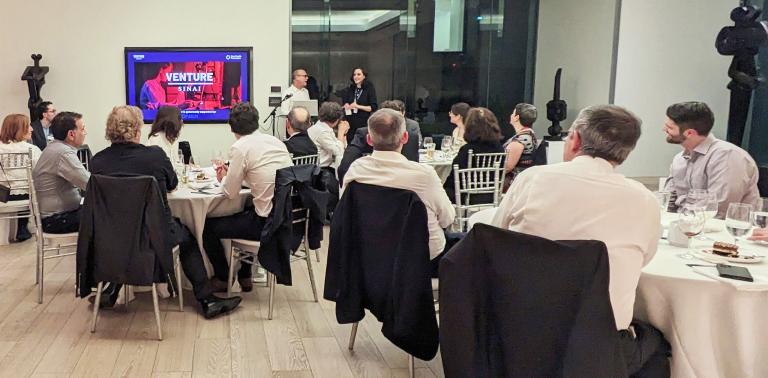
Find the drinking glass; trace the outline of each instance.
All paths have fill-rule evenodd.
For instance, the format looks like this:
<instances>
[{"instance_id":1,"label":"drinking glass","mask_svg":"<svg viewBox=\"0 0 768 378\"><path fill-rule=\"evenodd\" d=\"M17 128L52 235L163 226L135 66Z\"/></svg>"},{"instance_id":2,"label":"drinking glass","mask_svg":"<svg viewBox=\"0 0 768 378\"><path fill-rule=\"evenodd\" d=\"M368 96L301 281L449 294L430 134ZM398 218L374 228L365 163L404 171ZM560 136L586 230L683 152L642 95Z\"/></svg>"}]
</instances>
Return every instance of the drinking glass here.
<instances>
[{"instance_id":1,"label":"drinking glass","mask_svg":"<svg viewBox=\"0 0 768 378\"><path fill-rule=\"evenodd\" d=\"M427 159L432 161L434 157L434 153L436 145L433 141L432 137L425 137L424 140L424 148L426 149Z\"/></svg>"},{"instance_id":2,"label":"drinking glass","mask_svg":"<svg viewBox=\"0 0 768 378\"><path fill-rule=\"evenodd\" d=\"M671 197L671 192L665 191L655 191L654 194L659 205L661 212L664 213L668 211L668 208Z\"/></svg>"},{"instance_id":3,"label":"drinking glass","mask_svg":"<svg viewBox=\"0 0 768 378\"><path fill-rule=\"evenodd\" d=\"M768 228L768 198L761 198L758 203L756 207L752 212L751 217L751 221L753 226L759 228Z\"/></svg>"},{"instance_id":4,"label":"drinking glass","mask_svg":"<svg viewBox=\"0 0 768 378\"><path fill-rule=\"evenodd\" d=\"M726 229L736 241L733 243L738 244L740 238L746 235L751 230L752 226L751 219L752 205L741 203L731 203L728 207L725 221Z\"/></svg>"},{"instance_id":5,"label":"drinking glass","mask_svg":"<svg viewBox=\"0 0 768 378\"><path fill-rule=\"evenodd\" d=\"M710 192L705 203L705 214L708 220L714 219L717 214L719 206L719 202L717 198L717 194L713 192Z\"/></svg>"},{"instance_id":6,"label":"drinking glass","mask_svg":"<svg viewBox=\"0 0 768 378\"><path fill-rule=\"evenodd\" d=\"M677 255L680 257L686 259L692 259L695 257L691 254L692 242L693 238L703 231L706 221L706 217L704 211L704 207L698 207L690 206L682 209L679 213L679 219L678 226L683 233L688 237L688 249L685 253Z\"/></svg>"},{"instance_id":7,"label":"drinking glass","mask_svg":"<svg viewBox=\"0 0 768 378\"><path fill-rule=\"evenodd\" d=\"M214 169L216 169L224 164L224 160L222 151L220 150L214 150L211 160L212 165Z\"/></svg>"},{"instance_id":8,"label":"drinking glass","mask_svg":"<svg viewBox=\"0 0 768 378\"><path fill-rule=\"evenodd\" d=\"M453 145L453 140L452 136L446 136L442 139L441 146L441 150L450 155L452 151Z\"/></svg>"}]
</instances>

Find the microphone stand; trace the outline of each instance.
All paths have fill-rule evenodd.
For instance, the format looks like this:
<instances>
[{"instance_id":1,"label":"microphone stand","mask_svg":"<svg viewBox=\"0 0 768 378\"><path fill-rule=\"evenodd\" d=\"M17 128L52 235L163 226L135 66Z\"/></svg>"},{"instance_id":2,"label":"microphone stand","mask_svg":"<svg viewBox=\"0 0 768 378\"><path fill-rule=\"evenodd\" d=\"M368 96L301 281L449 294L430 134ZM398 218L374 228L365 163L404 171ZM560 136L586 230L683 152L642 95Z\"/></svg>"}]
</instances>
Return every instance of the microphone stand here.
<instances>
[{"instance_id":1,"label":"microphone stand","mask_svg":"<svg viewBox=\"0 0 768 378\"><path fill-rule=\"evenodd\" d=\"M278 109L279 108L280 108L283 102L292 97L292 94L286 94L284 98L273 108L271 112L268 116L264 121L263 123L266 124L270 119L271 117L272 125L272 135L276 137L276 113Z\"/></svg>"}]
</instances>

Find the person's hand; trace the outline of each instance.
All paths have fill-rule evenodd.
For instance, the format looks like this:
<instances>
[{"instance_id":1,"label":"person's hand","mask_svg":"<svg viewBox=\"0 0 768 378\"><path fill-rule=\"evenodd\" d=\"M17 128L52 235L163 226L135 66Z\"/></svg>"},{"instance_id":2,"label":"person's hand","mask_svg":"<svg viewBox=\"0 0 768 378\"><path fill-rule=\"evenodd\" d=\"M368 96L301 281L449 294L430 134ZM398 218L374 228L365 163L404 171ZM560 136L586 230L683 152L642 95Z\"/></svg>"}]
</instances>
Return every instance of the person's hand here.
<instances>
[{"instance_id":1,"label":"person's hand","mask_svg":"<svg viewBox=\"0 0 768 378\"><path fill-rule=\"evenodd\" d=\"M350 104L350 108L353 109L358 109L358 104L356 102L352 102L354 103Z\"/></svg>"},{"instance_id":2,"label":"person's hand","mask_svg":"<svg viewBox=\"0 0 768 378\"><path fill-rule=\"evenodd\" d=\"M748 240L759 241L768 241L768 228L758 228L754 229L752 234L748 239Z\"/></svg>"},{"instance_id":3,"label":"person's hand","mask_svg":"<svg viewBox=\"0 0 768 378\"><path fill-rule=\"evenodd\" d=\"M346 110L350 110L351 108L349 103L345 103L343 106L344 109Z\"/></svg>"},{"instance_id":4,"label":"person's hand","mask_svg":"<svg viewBox=\"0 0 768 378\"><path fill-rule=\"evenodd\" d=\"M349 131L350 127L349 123L345 120L339 121L337 133L338 131L338 136L341 137L346 136L347 132Z\"/></svg>"},{"instance_id":5,"label":"person's hand","mask_svg":"<svg viewBox=\"0 0 768 378\"><path fill-rule=\"evenodd\" d=\"M227 175L228 171L228 166L223 164L217 167L216 168L216 172L217 180L222 183L223 178Z\"/></svg>"}]
</instances>

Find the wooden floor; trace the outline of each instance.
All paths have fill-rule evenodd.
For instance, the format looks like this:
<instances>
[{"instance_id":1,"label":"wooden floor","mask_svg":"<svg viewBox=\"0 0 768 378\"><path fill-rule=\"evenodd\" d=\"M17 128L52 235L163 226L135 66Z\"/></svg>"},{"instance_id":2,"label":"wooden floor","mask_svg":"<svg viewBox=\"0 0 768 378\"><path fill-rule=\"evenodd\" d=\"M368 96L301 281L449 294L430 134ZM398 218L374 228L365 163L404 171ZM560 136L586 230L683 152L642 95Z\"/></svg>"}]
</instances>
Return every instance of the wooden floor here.
<instances>
[{"instance_id":1,"label":"wooden floor","mask_svg":"<svg viewBox=\"0 0 768 378\"><path fill-rule=\"evenodd\" d=\"M407 377L407 355L381 336L380 326L370 314L361 323L354 352L346 349L351 326L336 324L333 303L320 299L320 304L313 301L306 265L303 261L293 263L294 287L277 286L274 320L267 320L268 289L259 286L252 292L245 295L242 305L230 315L207 321L200 314L191 291L185 292L185 312L179 312L175 300L161 299L164 341L157 341L150 293L140 293L127 309L118 305L115 310L101 312L96 333L89 332L92 307L87 301L74 297L74 257L47 260L44 301L41 305L36 302L34 239L23 243L0 247L0 377L79 377L83 376L188 377L198 376L279 377ZM416 375L420 377L443 377L442 364L439 357L430 362L416 361ZM320 297L324 280L327 237L321 252L321 263L314 263Z\"/></svg>"}]
</instances>

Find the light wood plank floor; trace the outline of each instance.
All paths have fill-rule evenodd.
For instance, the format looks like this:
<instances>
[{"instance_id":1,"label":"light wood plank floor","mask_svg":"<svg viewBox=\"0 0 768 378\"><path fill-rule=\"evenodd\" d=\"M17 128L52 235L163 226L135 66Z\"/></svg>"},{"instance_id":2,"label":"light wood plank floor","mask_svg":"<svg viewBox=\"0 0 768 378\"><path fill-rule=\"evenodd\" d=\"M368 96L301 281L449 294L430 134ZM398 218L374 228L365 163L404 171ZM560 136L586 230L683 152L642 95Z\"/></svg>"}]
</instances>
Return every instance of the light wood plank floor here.
<instances>
[{"instance_id":1,"label":"light wood plank floor","mask_svg":"<svg viewBox=\"0 0 768 378\"><path fill-rule=\"evenodd\" d=\"M92 307L88 302L74 297L74 257L46 260L45 294L43 304L37 304L37 290L34 284L35 256L34 239L23 243L0 247L0 377L72 377L89 376L180 377L216 376L259 377L407 377L407 355L381 336L380 325L370 313L360 325L354 352L346 349L351 325L338 325L335 319L334 303L320 299L319 304L313 301L307 268L304 262L293 262L294 287L278 286L273 320L267 320L268 289L260 286L244 296L243 305L230 315L207 321L199 313L192 292L185 292L185 312L179 312L175 299L161 299L164 341L157 341L150 293L140 293L127 309L121 305L101 312L96 333L89 332ZM417 361L416 376L421 377L444 377L439 356L433 361ZM327 241L327 227L319 264L313 259L320 298L323 290Z\"/></svg>"}]
</instances>

